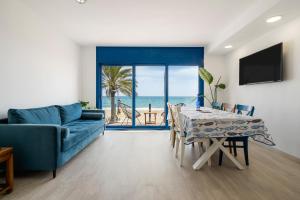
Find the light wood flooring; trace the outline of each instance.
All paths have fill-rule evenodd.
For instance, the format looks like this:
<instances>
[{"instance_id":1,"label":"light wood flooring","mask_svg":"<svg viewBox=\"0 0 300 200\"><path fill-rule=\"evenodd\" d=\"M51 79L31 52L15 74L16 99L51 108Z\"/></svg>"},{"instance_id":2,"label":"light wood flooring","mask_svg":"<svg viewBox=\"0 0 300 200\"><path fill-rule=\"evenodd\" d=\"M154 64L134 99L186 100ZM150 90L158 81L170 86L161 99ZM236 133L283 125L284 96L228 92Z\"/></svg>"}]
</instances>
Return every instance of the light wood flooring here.
<instances>
[{"instance_id":1,"label":"light wood flooring","mask_svg":"<svg viewBox=\"0 0 300 200\"><path fill-rule=\"evenodd\" d=\"M56 179L52 179L52 172L32 172L16 175L15 180L15 189L10 195L0 196L3 200L15 199L34 200L131 200L197 200L225 199L232 200L242 199L246 200L275 199L286 200L300 199L300 160L278 151L252 143L250 145L250 167L241 171L236 169L228 159L224 158L223 166L217 166L218 155L214 156L211 169L207 165L199 171L192 171L192 165L199 155L197 147L187 146L184 163L184 167L180 168L170 146L168 132L162 131L111 132L107 131L105 135L101 136L67 164L58 170ZM243 154L239 152L238 160L244 165Z\"/></svg>"}]
</instances>

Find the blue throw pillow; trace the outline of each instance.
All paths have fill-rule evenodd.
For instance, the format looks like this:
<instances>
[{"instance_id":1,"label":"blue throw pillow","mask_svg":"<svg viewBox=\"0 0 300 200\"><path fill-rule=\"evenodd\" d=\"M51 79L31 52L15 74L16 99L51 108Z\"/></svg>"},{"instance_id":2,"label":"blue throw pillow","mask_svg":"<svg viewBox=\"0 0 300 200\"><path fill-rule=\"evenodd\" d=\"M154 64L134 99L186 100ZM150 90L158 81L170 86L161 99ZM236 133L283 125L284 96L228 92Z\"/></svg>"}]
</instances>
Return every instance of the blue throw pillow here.
<instances>
[{"instance_id":1,"label":"blue throw pillow","mask_svg":"<svg viewBox=\"0 0 300 200\"><path fill-rule=\"evenodd\" d=\"M28 109L9 109L8 114L8 123L11 124L54 124L61 125L61 121L60 114L58 110L55 106L49 106L47 107L36 108Z\"/></svg>"},{"instance_id":2,"label":"blue throw pillow","mask_svg":"<svg viewBox=\"0 0 300 200\"><path fill-rule=\"evenodd\" d=\"M76 103L74 104L61 106L57 106L60 112L60 113L62 124L64 124L80 119L82 112L82 108L80 103Z\"/></svg>"}]
</instances>

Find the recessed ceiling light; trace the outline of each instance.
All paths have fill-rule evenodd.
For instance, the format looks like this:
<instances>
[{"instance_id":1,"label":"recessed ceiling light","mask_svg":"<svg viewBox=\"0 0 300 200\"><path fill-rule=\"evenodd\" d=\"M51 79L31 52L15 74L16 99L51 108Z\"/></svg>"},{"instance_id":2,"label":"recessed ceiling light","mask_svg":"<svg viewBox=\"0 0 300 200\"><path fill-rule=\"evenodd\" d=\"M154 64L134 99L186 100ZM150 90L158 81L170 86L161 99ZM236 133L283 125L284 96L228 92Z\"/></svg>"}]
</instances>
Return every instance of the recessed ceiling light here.
<instances>
[{"instance_id":1,"label":"recessed ceiling light","mask_svg":"<svg viewBox=\"0 0 300 200\"><path fill-rule=\"evenodd\" d=\"M233 47L232 45L227 45L223 48L229 49Z\"/></svg>"},{"instance_id":2,"label":"recessed ceiling light","mask_svg":"<svg viewBox=\"0 0 300 200\"><path fill-rule=\"evenodd\" d=\"M265 21L268 23L273 23L278 21L282 19L282 16L274 16L269 18Z\"/></svg>"},{"instance_id":3,"label":"recessed ceiling light","mask_svg":"<svg viewBox=\"0 0 300 200\"><path fill-rule=\"evenodd\" d=\"M82 4L86 3L87 0L75 0L80 4Z\"/></svg>"}]
</instances>

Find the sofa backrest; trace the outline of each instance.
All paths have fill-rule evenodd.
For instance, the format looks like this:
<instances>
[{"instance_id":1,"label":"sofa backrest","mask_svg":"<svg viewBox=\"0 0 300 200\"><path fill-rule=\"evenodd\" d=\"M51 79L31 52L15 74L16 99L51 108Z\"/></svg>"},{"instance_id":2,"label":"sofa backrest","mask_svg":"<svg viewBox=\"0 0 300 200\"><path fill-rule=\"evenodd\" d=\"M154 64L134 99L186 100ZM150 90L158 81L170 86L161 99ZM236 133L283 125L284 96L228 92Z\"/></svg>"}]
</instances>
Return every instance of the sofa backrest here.
<instances>
[{"instance_id":1,"label":"sofa backrest","mask_svg":"<svg viewBox=\"0 0 300 200\"><path fill-rule=\"evenodd\" d=\"M61 106L59 105L55 106L59 109L61 118L62 124L64 124L77 120L81 117L82 112L82 108L80 103L75 103L73 104Z\"/></svg>"},{"instance_id":2,"label":"sofa backrest","mask_svg":"<svg viewBox=\"0 0 300 200\"><path fill-rule=\"evenodd\" d=\"M54 124L61 125L61 119L59 111L55 106L50 106L46 107L28 109L9 109L8 114L8 123L11 124Z\"/></svg>"}]
</instances>

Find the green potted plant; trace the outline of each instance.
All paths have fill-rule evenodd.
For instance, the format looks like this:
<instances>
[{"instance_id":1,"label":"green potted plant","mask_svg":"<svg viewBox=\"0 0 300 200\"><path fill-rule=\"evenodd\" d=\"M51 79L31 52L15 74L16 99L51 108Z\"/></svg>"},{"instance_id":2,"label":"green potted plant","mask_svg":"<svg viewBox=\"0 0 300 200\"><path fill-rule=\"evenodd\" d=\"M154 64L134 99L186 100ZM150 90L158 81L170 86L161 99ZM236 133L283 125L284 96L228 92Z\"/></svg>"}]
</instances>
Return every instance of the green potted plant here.
<instances>
[{"instance_id":1,"label":"green potted plant","mask_svg":"<svg viewBox=\"0 0 300 200\"><path fill-rule=\"evenodd\" d=\"M89 102L87 101L80 101L80 103L83 109L88 109Z\"/></svg>"},{"instance_id":2,"label":"green potted plant","mask_svg":"<svg viewBox=\"0 0 300 200\"><path fill-rule=\"evenodd\" d=\"M221 79L221 75L215 84L212 82L214 82L214 78L212 74L204 68L203 67L199 69L199 74L200 78L208 84L210 92L210 94L209 96L205 95L202 96L210 103L211 107L215 108L218 103L218 90L220 89L224 90L226 87L227 86L223 83L220 83Z\"/></svg>"}]
</instances>

